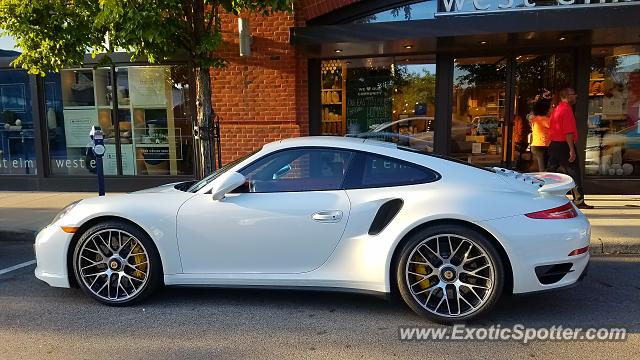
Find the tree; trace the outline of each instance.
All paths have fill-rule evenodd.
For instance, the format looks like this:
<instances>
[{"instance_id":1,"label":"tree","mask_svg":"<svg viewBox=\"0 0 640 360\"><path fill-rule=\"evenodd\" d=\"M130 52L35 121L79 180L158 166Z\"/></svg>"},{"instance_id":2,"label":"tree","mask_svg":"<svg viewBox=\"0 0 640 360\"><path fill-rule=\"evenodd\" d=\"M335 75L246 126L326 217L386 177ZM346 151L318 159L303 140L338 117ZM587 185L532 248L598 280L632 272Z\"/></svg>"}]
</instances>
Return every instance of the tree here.
<instances>
[{"instance_id":1,"label":"tree","mask_svg":"<svg viewBox=\"0 0 640 360\"><path fill-rule=\"evenodd\" d=\"M396 75L394 78L394 83L396 90L393 95L394 99L393 104L393 110L399 113L404 113L414 109L414 104L422 103L431 108L430 111L433 111L435 107L435 90L436 78L435 74L430 73L427 69L423 69L421 73L411 73L407 71L406 66L399 65L396 70Z\"/></svg>"},{"instance_id":2,"label":"tree","mask_svg":"<svg viewBox=\"0 0 640 360\"><path fill-rule=\"evenodd\" d=\"M51 71L56 72L65 67L81 64L89 51L93 57L101 56L100 66L111 62L109 55L116 49L123 49L131 54L132 59L146 57L151 63L165 61L177 53L189 54L189 65L195 72L197 95L197 124L201 134L199 144L202 176L212 171L210 126L214 113L211 98L210 68L224 67L226 60L214 55L223 43L222 28L222 16L225 12L234 14L259 13L266 16L279 11L292 11L293 0L69 0L0 0L0 30L16 39L16 44L24 51L13 62L14 66L20 66L30 73L44 75Z\"/></svg>"}]
</instances>

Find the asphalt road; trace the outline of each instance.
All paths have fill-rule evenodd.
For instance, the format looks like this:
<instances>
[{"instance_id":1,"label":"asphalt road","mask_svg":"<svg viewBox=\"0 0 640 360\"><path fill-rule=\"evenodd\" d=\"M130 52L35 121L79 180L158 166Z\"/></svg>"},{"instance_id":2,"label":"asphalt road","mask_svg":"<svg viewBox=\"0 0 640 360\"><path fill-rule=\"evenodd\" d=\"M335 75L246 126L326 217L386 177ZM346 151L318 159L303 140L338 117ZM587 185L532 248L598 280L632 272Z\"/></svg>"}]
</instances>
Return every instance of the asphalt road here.
<instances>
[{"instance_id":1,"label":"asphalt road","mask_svg":"<svg viewBox=\"0 0 640 360\"><path fill-rule=\"evenodd\" d=\"M169 288L162 291L143 304L134 307L116 308L103 306L84 296L79 289L53 289L33 276L34 265L0 275L0 359L179 359L202 358L285 359L366 358L386 359L439 358L473 359L482 358L535 359L640 358L640 257L602 257L593 259L588 276L580 286L563 291L505 299L491 315L476 324L486 326L498 324L504 328L516 324L539 328L557 325L582 328L626 327L629 335L625 342L536 342L525 345L515 341L399 341L398 328L405 325L431 327L435 325L416 316L400 304L365 295L285 291ZM0 270L31 259L30 243L0 241Z\"/></svg>"}]
</instances>

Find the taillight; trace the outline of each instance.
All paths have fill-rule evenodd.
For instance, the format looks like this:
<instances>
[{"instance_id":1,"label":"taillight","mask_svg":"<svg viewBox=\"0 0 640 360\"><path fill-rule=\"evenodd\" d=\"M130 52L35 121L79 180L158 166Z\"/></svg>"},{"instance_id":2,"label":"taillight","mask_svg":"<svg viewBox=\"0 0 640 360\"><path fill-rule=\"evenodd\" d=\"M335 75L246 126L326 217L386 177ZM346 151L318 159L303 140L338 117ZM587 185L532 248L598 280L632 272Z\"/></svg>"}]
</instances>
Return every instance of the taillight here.
<instances>
[{"instance_id":1,"label":"taillight","mask_svg":"<svg viewBox=\"0 0 640 360\"><path fill-rule=\"evenodd\" d=\"M554 208L546 210L525 214L525 216L535 219L568 219L577 217L578 213L572 204L569 202L564 205Z\"/></svg>"},{"instance_id":2,"label":"taillight","mask_svg":"<svg viewBox=\"0 0 640 360\"><path fill-rule=\"evenodd\" d=\"M591 246L587 246L582 248L576 249L574 250L569 253L568 256L575 256L583 254L589 251L590 247Z\"/></svg>"}]
</instances>

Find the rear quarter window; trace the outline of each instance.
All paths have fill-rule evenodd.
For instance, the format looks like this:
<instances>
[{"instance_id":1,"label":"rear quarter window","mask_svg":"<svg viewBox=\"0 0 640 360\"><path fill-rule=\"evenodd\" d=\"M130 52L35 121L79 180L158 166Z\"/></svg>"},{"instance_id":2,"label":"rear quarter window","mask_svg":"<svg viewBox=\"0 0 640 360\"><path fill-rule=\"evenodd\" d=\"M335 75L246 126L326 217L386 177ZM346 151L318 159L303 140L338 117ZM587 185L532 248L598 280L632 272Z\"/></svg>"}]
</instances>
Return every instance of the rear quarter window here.
<instances>
[{"instance_id":1,"label":"rear quarter window","mask_svg":"<svg viewBox=\"0 0 640 360\"><path fill-rule=\"evenodd\" d=\"M431 169L399 159L370 153L358 153L355 158L345 183L345 188L349 189L364 188L386 187L427 183L436 181L441 178L440 174Z\"/></svg>"}]
</instances>

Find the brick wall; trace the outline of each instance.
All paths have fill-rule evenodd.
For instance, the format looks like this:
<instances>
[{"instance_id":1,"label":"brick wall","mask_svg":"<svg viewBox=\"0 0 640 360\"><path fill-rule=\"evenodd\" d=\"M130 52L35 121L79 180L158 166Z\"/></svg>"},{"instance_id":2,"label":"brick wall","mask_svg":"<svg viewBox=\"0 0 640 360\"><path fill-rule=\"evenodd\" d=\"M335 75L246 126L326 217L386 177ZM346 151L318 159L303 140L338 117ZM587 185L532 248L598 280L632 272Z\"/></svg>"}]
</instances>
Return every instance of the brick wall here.
<instances>
[{"instance_id":1,"label":"brick wall","mask_svg":"<svg viewBox=\"0 0 640 360\"><path fill-rule=\"evenodd\" d=\"M296 12L302 19L307 20L326 14L334 10L344 6L352 4L361 0L304 0L302 1L298 1L296 8Z\"/></svg>"},{"instance_id":2,"label":"brick wall","mask_svg":"<svg viewBox=\"0 0 640 360\"><path fill-rule=\"evenodd\" d=\"M212 99L215 113L221 117L221 140L222 162L226 163L258 148L266 143L283 138L309 135L308 86L308 62L306 57L290 45L290 28L296 26L304 26L305 21L352 3L358 0L301 0L296 3L294 14L279 13L268 17L253 14L249 16L252 39L251 55L248 59L239 57L238 32L238 17L228 14L222 15L223 33L227 46L218 53L230 62L224 69L212 69Z\"/></svg>"}]
</instances>

